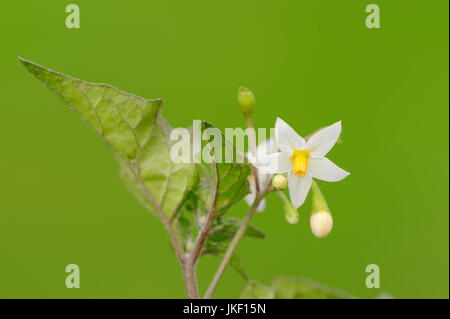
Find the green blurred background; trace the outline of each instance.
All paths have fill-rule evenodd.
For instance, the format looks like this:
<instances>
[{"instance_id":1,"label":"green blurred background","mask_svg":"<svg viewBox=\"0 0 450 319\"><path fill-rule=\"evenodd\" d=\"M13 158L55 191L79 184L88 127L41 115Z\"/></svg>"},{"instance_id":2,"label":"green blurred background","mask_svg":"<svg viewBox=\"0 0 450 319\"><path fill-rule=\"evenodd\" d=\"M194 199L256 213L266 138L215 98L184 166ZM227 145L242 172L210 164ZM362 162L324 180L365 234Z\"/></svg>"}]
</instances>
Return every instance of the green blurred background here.
<instances>
[{"instance_id":1,"label":"green blurred background","mask_svg":"<svg viewBox=\"0 0 450 319\"><path fill-rule=\"evenodd\" d=\"M256 126L272 128L277 115L287 121L302 135L339 120L343 121L343 143L332 150L328 157L353 174L342 183L319 183L328 199L335 223L332 233L325 239L314 238L309 227L309 202L300 209L300 222L293 226L285 222L280 201L276 196L269 198L266 212L257 215L253 222L268 233L267 240L244 239L237 249L251 278L267 284L277 275L304 276L362 297L374 297L384 291L398 298L449 298L449 215L448 1L375 1L381 7L381 29L366 29L364 7L372 1L288 1L284 0L170 1L46 1L1 1L0 101L0 298L181 298L185 296L180 269L162 225L139 205L117 177L118 165L99 137L72 111L21 66L17 59L19 55L51 68L88 81L108 83L146 98L163 98L165 102L163 113L173 126L190 126L193 119L209 120L220 128L243 126L236 104L237 89L241 84L253 90L257 96ZM237 298L245 282L232 270L228 268L215 297ZM220 261L206 256L199 265L198 275L201 291L205 289ZM65 288L65 266L72 262L81 267L81 289ZM381 289L365 288L365 266L372 263L379 264L381 271ZM81 8L81 29L66 29L65 6L76 2ZM243 217L247 205L240 202L231 213Z\"/></svg>"}]
</instances>

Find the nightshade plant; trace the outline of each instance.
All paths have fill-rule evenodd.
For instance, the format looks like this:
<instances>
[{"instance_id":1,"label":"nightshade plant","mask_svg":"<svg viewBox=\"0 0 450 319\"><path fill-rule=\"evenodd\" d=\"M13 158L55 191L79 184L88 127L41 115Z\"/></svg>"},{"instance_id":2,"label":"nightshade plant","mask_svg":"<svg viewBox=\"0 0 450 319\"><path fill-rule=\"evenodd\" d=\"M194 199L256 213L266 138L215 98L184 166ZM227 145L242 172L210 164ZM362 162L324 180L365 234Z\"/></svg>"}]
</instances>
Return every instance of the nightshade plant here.
<instances>
[{"instance_id":1,"label":"nightshade plant","mask_svg":"<svg viewBox=\"0 0 450 319\"><path fill-rule=\"evenodd\" d=\"M196 276L196 265L203 255L210 254L221 258L221 262L203 298L211 298L227 266L232 267L248 282L240 297L247 298L348 298L347 294L298 278L276 278L270 288L249 279L235 251L242 236L265 238L264 233L250 224L255 212L264 210L266 196L270 193L277 193L283 199L285 218L290 224L298 223L298 207L302 205L311 186L313 206L310 221L313 234L317 237L325 237L332 229L332 218L324 196L312 178L328 181L339 181L349 174L324 157L338 140L341 130L340 122L320 130L308 138L303 139L283 120L277 119L275 126L275 139L269 139L257 146L253 125L254 94L246 88L240 88L238 94L238 104L249 130L249 152L245 155L235 148L232 142L223 137L219 148L211 148L209 152L212 161L192 161L176 162L171 159L171 149L174 143L170 137L173 130L161 113L162 99L145 99L122 91L107 84L90 83L56 72L24 59L19 60L27 70L41 81L84 119L102 138L114 154L120 164L120 176L129 190L149 212L162 222L169 236L176 255L181 265L186 290L187 298L199 298ZM244 198L251 207L243 220L226 216L231 207ZM201 133L214 131L211 135L224 137L222 133L209 122L200 122ZM231 150L232 159L224 162L217 155ZM290 201L282 190L288 187ZM194 134L194 126L189 133Z\"/></svg>"}]
</instances>

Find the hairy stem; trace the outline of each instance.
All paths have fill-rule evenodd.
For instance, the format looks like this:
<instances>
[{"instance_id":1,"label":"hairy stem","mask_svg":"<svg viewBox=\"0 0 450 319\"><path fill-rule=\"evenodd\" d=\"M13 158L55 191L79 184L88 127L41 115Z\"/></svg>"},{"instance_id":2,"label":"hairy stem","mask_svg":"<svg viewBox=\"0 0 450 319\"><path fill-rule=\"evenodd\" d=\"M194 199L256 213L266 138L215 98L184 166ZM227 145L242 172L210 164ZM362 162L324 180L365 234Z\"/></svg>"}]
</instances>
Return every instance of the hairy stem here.
<instances>
[{"instance_id":1,"label":"hairy stem","mask_svg":"<svg viewBox=\"0 0 450 319\"><path fill-rule=\"evenodd\" d=\"M190 255L190 257L188 261L190 263L194 266L194 269L200 255L205 242L208 237L212 222L213 222L215 215L215 209L210 209L212 210L208 213L206 221L201 230L194 245L194 247Z\"/></svg>"},{"instance_id":2,"label":"hairy stem","mask_svg":"<svg viewBox=\"0 0 450 319\"><path fill-rule=\"evenodd\" d=\"M195 265L190 262L187 262L183 264L183 275L187 297L187 298L192 299L199 299L198 290L196 275Z\"/></svg>"},{"instance_id":3,"label":"hairy stem","mask_svg":"<svg viewBox=\"0 0 450 319\"><path fill-rule=\"evenodd\" d=\"M205 223L201 227L193 248L192 251L185 256L183 267L183 276L185 280L186 289L188 298L193 299L199 299L198 290L198 286L196 278L196 268L197 262L201 254L204 245L208 237L212 223L215 217L215 210L217 198L217 190L216 188L213 204L207 215Z\"/></svg>"},{"instance_id":4,"label":"hairy stem","mask_svg":"<svg viewBox=\"0 0 450 319\"><path fill-rule=\"evenodd\" d=\"M135 176L143 192L146 197L154 207L157 215L162 222L165 228L168 233L176 255L181 265L182 269L183 276L186 288L187 298L198 298L198 294L197 283L195 273L195 269L191 269L189 263L186 263L186 257L184 253L183 245L179 236L179 235L169 219L168 219L158 203L150 193L149 193L139 175L135 172L131 166L129 166L130 170Z\"/></svg>"},{"instance_id":5,"label":"hairy stem","mask_svg":"<svg viewBox=\"0 0 450 319\"><path fill-rule=\"evenodd\" d=\"M241 239L245 233L249 224L255 213L260 202L264 198L268 191L266 190L265 192L258 194L255 200L241 224L232 241L228 247L219 267L214 276L203 298L208 299L212 297L219 282L223 274Z\"/></svg>"},{"instance_id":6,"label":"hairy stem","mask_svg":"<svg viewBox=\"0 0 450 319\"><path fill-rule=\"evenodd\" d=\"M198 286L196 278L196 265L201 253L201 251L208 236L211 225L215 215L214 212L214 208L208 213L207 219L200 232L194 245L193 249L185 258L183 266L183 275L188 299L199 299L198 290Z\"/></svg>"}]
</instances>

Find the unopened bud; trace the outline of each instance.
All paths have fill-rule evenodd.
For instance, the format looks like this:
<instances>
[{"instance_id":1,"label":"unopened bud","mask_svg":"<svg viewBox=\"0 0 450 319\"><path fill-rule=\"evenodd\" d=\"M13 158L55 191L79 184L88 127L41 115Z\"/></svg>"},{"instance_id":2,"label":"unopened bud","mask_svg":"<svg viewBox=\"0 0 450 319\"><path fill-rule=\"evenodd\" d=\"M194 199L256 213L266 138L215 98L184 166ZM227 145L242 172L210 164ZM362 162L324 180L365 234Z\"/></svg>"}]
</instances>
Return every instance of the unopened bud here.
<instances>
[{"instance_id":1,"label":"unopened bud","mask_svg":"<svg viewBox=\"0 0 450 319\"><path fill-rule=\"evenodd\" d=\"M298 211L295 208L292 204L286 197L283 193L279 191L278 193L283 201L284 207L284 211L285 217L288 223L293 224L294 224L298 223L299 217Z\"/></svg>"},{"instance_id":2,"label":"unopened bud","mask_svg":"<svg viewBox=\"0 0 450 319\"><path fill-rule=\"evenodd\" d=\"M333 226L333 219L328 207L326 200L319 187L315 181L313 181L312 186L313 195L312 200L312 213L310 217L310 224L312 232L316 237L321 238L326 237L330 232Z\"/></svg>"},{"instance_id":3,"label":"unopened bud","mask_svg":"<svg viewBox=\"0 0 450 319\"><path fill-rule=\"evenodd\" d=\"M276 175L274 175L272 179L272 186L277 190L282 190L286 188L288 182L286 177L284 175L278 174Z\"/></svg>"},{"instance_id":4,"label":"unopened bud","mask_svg":"<svg viewBox=\"0 0 450 319\"><path fill-rule=\"evenodd\" d=\"M333 225L333 221L332 216L329 211L319 211L321 212L312 213L310 219L310 224L312 232L316 237L321 238L325 237L329 234L331 230Z\"/></svg>"},{"instance_id":5,"label":"unopened bud","mask_svg":"<svg viewBox=\"0 0 450 319\"><path fill-rule=\"evenodd\" d=\"M253 110L255 103L255 97L253 93L249 90L247 88L241 87L238 92L238 104L241 111L244 115L246 115L250 114Z\"/></svg>"},{"instance_id":6,"label":"unopened bud","mask_svg":"<svg viewBox=\"0 0 450 319\"><path fill-rule=\"evenodd\" d=\"M285 215L287 222L291 224L295 224L298 223L299 217L299 215L297 211L291 204L289 208L285 208Z\"/></svg>"}]
</instances>

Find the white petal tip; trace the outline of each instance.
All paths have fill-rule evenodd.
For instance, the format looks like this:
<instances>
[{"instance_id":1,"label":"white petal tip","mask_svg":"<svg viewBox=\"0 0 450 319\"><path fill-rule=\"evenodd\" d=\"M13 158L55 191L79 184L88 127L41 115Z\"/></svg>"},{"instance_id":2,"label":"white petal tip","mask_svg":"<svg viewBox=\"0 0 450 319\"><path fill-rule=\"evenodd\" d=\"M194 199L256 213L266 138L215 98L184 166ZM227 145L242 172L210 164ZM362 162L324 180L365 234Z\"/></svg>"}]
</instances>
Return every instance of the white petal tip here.
<instances>
[{"instance_id":1,"label":"white petal tip","mask_svg":"<svg viewBox=\"0 0 450 319\"><path fill-rule=\"evenodd\" d=\"M292 203L295 209L298 210L298 208L302 206L304 202L305 201L299 202L293 202L296 200L292 201Z\"/></svg>"},{"instance_id":2,"label":"white petal tip","mask_svg":"<svg viewBox=\"0 0 450 319\"><path fill-rule=\"evenodd\" d=\"M349 176L350 174L350 172L345 172L347 173L343 174L342 180Z\"/></svg>"},{"instance_id":3,"label":"white petal tip","mask_svg":"<svg viewBox=\"0 0 450 319\"><path fill-rule=\"evenodd\" d=\"M338 121L333 124L329 126L332 127L337 127L337 129L339 132L338 136L339 138L342 128L342 124L341 120Z\"/></svg>"},{"instance_id":4,"label":"white petal tip","mask_svg":"<svg viewBox=\"0 0 450 319\"><path fill-rule=\"evenodd\" d=\"M282 119L279 117L276 118L275 126L276 128L278 124L286 124L286 122Z\"/></svg>"},{"instance_id":5,"label":"white petal tip","mask_svg":"<svg viewBox=\"0 0 450 319\"><path fill-rule=\"evenodd\" d=\"M257 208L256 212L261 213L264 211L266 206L265 199L263 199L259 204Z\"/></svg>"}]
</instances>

